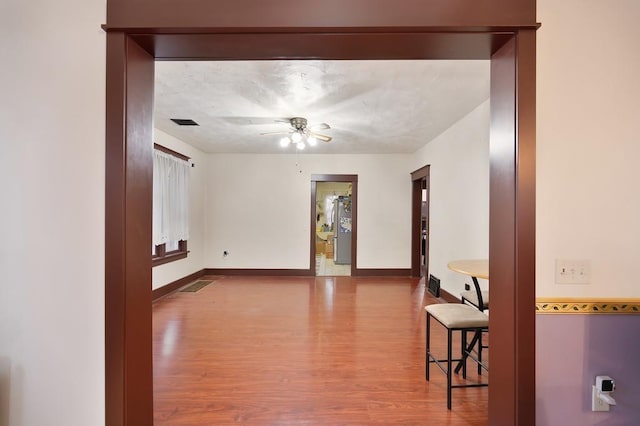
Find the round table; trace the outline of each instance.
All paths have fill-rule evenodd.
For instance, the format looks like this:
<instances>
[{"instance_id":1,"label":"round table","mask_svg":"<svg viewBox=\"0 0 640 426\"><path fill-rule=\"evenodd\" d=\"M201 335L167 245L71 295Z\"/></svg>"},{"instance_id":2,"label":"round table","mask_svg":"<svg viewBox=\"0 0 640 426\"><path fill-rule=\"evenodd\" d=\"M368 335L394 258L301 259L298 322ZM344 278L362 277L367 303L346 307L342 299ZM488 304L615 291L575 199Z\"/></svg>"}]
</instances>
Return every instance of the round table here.
<instances>
[{"instance_id":1,"label":"round table","mask_svg":"<svg viewBox=\"0 0 640 426\"><path fill-rule=\"evenodd\" d=\"M456 260L448 263L448 268L456 272L472 277L474 280L474 285L478 278L489 280L489 263L488 259L464 259L462 260Z\"/></svg>"}]
</instances>

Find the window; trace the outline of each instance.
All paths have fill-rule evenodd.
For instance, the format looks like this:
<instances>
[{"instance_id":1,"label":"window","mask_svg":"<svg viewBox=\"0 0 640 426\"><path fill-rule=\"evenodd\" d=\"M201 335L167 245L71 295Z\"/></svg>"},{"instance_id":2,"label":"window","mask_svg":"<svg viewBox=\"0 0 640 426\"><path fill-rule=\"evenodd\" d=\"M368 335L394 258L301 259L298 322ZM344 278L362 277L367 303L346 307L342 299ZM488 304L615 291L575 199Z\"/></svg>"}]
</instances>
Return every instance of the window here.
<instances>
[{"instance_id":1,"label":"window","mask_svg":"<svg viewBox=\"0 0 640 426\"><path fill-rule=\"evenodd\" d=\"M159 265L188 257L187 242L189 236L189 175L190 169L189 158L183 155L155 143L153 163L153 207L152 262L153 266Z\"/></svg>"}]
</instances>

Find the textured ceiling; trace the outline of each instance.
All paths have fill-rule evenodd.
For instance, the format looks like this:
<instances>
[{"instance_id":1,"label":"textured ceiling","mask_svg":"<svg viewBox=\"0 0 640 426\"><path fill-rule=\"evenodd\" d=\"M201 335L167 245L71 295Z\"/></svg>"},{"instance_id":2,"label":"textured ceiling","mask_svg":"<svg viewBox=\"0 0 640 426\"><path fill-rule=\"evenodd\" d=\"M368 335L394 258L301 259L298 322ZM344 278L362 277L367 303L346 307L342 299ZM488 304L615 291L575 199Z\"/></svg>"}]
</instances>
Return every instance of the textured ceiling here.
<instances>
[{"instance_id":1,"label":"textured ceiling","mask_svg":"<svg viewBox=\"0 0 640 426\"><path fill-rule=\"evenodd\" d=\"M295 147L281 148L278 143L282 135L260 135L266 132L288 131L289 125L276 120L294 117L306 117L310 124L327 122L332 128L318 132L331 136L334 141L307 148L304 152L315 153L413 153L489 98L489 61L477 60L336 61L290 61L156 62L155 127L206 152L215 153L271 153L294 152ZM191 118L200 126L177 126L169 118Z\"/></svg>"}]
</instances>

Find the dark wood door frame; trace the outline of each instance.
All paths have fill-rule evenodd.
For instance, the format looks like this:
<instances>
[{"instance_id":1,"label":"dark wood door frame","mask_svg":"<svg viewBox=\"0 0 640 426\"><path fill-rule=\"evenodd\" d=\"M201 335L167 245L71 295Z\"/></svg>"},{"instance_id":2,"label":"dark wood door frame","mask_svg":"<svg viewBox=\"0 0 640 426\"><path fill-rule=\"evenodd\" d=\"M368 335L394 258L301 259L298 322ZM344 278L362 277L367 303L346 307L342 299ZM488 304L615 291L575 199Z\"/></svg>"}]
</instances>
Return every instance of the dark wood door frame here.
<instances>
[{"instance_id":1,"label":"dark wood door frame","mask_svg":"<svg viewBox=\"0 0 640 426\"><path fill-rule=\"evenodd\" d=\"M151 323L152 319L151 256L152 186L153 156L152 126L154 70L153 57L123 33L107 33L106 147L105 260L105 340L106 424L111 425L136 425L151 424L153 412L152 387L152 344Z\"/></svg>"},{"instance_id":2,"label":"dark wood door frame","mask_svg":"<svg viewBox=\"0 0 640 426\"><path fill-rule=\"evenodd\" d=\"M535 424L535 179L535 30L522 30L491 56L490 173L489 261L491 294L491 313L490 318L491 340L500 344L491 346L490 361L492 366L498 365L499 369L492 368L489 404L489 418L491 425L513 424L524 425ZM499 397L496 389L509 389Z\"/></svg>"},{"instance_id":3,"label":"dark wood door frame","mask_svg":"<svg viewBox=\"0 0 640 426\"><path fill-rule=\"evenodd\" d=\"M412 184L411 230L411 275L414 277L421 277L422 261L421 263L422 241L422 226L421 222L422 218L422 194L423 184L426 180L427 190L427 213L429 210L429 176L430 166L427 165L411 173ZM425 276L428 276L428 236L430 232L428 224L427 225L428 234L425 254L425 261L427 268L425 271ZM428 213L427 215L427 223L428 221Z\"/></svg>"},{"instance_id":4,"label":"dark wood door frame","mask_svg":"<svg viewBox=\"0 0 640 426\"><path fill-rule=\"evenodd\" d=\"M220 25L220 29L193 24L184 14L174 13L179 7L171 2L130 2L109 0L107 34L105 313L106 425L130 425L153 424L153 402L151 342L151 258L150 253L151 203L153 58L178 59L416 59L491 58L491 106L490 261L492 297L492 340L501 342L490 350L491 376L489 412L489 424L535 425L535 96L535 25L519 25L528 19L516 20L515 27L471 25L472 17L490 15L484 3L471 3L465 8L456 8L455 3L427 1L410 3L416 8L423 8L422 13L396 14L393 4L377 2L378 8L362 8L378 17L370 21L362 14L343 14L341 29L310 25L302 30L274 25L257 28L255 24L286 17L291 22L308 22L304 8L282 10L275 6L267 9L268 16L259 16L265 9L257 6L250 14L242 2L226 3L225 13L216 13L222 2L193 1L200 9L191 11L197 22L206 16ZM415 26L416 15L431 20L435 16L447 16L445 26L430 28ZM180 24L169 28L164 20L181 19ZM224 16L233 16L237 24L232 29ZM145 6L153 10L141 15L134 9ZM144 24L134 25L130 20L140 16ZM452 8L449 14L428 7ZM528 6L529 2L520 0L509 4ZM535 15L535 7L518 17ZM502 21L510 18L495 8ZM395 22L383 25L387 16ZM157 17L163 24L149 23ZM379 22L377 27L362 22ZM356 22L349 27L350 15ZM452 23L459 14L458 26Z\"/></svg>"},{"instance_id":5,"label":"dark wood door frame","mask_svg":"<svg viewBox=\"0 0 640 426\"><path fill-rule=\"evenodd\" d=\"M311 177L311 196L310 251L310 264L312 269L314 269L316 252L315 248L316 234L316 224L315 215L317 182L343 182L352 184L352 234L351 257L351 276L357 276L357 213L358 175L330 174L313 174ZM315 269L312 274L315 275Z\"/></svg>"}]
</instances>

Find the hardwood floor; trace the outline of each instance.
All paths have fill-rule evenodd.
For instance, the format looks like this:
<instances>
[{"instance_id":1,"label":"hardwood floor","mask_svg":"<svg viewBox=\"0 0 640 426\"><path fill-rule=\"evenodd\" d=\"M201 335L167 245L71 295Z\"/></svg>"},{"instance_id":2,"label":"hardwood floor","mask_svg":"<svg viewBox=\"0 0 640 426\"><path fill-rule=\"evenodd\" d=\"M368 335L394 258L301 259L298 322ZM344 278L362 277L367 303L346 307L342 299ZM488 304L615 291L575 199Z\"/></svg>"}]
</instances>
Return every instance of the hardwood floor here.
<instances>
[{"instance_id":1,"label":"hardwood floor","mask_svg":"<svg viewBox=\"0 0 640 426\"><path fill-rule=\"evenodd\" d=\"M451 412L446 409L446 382L444 374L432 365L430 383L424 379L425 324L424 305L438 302L425 291L423 280L404 278L304 277L204 277L216 281L196 293L175 292L153 305L154 425L338 425L405 424L428 425L487 425L488 388L453 389L453 406ZM446 335L442 327L432 324L432 345L446 355ZM470 363L469 378L479 380Z\"/></svg>"}]
</instances>

